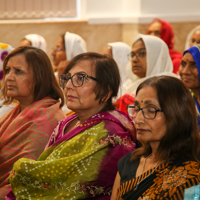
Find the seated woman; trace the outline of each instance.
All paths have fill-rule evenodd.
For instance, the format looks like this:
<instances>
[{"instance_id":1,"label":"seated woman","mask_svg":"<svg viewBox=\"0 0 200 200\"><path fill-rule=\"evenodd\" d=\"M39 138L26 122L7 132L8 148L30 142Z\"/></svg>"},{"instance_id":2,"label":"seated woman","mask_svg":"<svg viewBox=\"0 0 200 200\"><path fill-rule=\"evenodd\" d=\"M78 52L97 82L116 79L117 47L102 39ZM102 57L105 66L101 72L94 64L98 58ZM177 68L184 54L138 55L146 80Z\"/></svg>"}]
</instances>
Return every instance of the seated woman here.
<instances>
[{"instance_id":1,"label":"seated woman","mask_svg":"<svg viewBox=\"0 0 200 200\"><path fill-rule=\"evenodd\" d=\"M137 90L134 105L129 105L128 109L131 117L133 118L137 134L137 139L142 143L142 147L128 154L118 161L118 172L116 177L111 200L127 200L162 199L179 200L183 199L184 189L197 185L200 181L200 164L198 158L200 139L195 112L195 107L190 92L182 83L179 79L168 76L156 76L146 80L139 85Z\"/></svg>"},{"instance_id":2,"label":"seated woman","mask_svg":"<svg viewBox=\"0 0 200 200\"><path fill-rule=\"evenodd\" d=\"M121 97L115 104L117 109L127 113L127 105L133 104L135 97L135 93L138 85L146 79L153 76L157 75L163 75L178 76L172 73L173 67L171 59L169 53L167 45L159 38L154 36L139 34L135 39L132 46L132 50L128 56L130 61L126 67L126 73L129 78L123 85L123 90L126 94Z\"/></svg>"},{"instance_id":3,"label":"seated woman","mask_svg":"<svg viewBox=\"0 0 200 200\"><path fill-rule=\"evenodd\" d=\"M37 159L44 149L52 133L58 122L65 117L61 109L64 99L62 91L56 81L50 61L48 57L44 51L31 47L27 46L25 47L19 47L11 52L5 59L3 65L4 79L4 84L3 93L6 103L11 103L15 98L20 104L0 118L0 194L0 198L4 197L9 187L7 179L15 161L23 157L24 158Z\"/></svg>"},{"instance_id":4,"label":"seated woman","mask_svg":"<svg viewBox=\"0 0 200 200\"><path fill-rule=\"evenodd\" d=\"M56 44L51 53L52 57L52 59L56 73L55 74L58 81L60 75L63 74L63 73L69 62L72 58L79 54L87 52L86 48L86 44L82 37L76 34L68 32L64 33L66 34L63 34L57 39Z\"/></svg>"},{"instance_id":5,"label":"seated woman","mask_svg":"<svg viewBox=\"0 0 200 200\"><path fill-rule=\"evenodd\" d=\"M29 35L25 35L25 37L21 40L20 45L21 46L31 46L41 49L45 52L47 52L47 45L46 41L41 35L35 34L27 34Z\"/></svg>"},{"instance_id":6,"label":"seated woman","mask_svg":"<svg viewBox=\"0 0 200 200\"><path fill-rule=\"evenodd\" d=\"M182 54L179 52L173 49L175 42L175 40L173 30L170 24L170 23L167 22L163 20L155 18L148 28L147 33L149 35L157 36L158 37L162 39L167 45L169 49L169 53L172 60L173 66L173 72L176 73L178 72L178 69L180 65L181 57L182 59Z\"/></svg>"},{"instance_id":7,"label":"seated woman","mask_svg":"<svg viewBox=\"0 0 200 200\"><path fill-rule=\"evenodd\" d=\"M1 117L7 112L16 106L18 103L19 102L15 101L12 103L8 105L5 105L4 103L5 99L3 97L3 90L2 92L3 84L3 76L4 78L3 69L3 62L6 56L13 50L15 49L13 47L9 45L4 43L0 43L0 58L1 56L0 63L0 117Z\"/></svg>"},{"instance_id":8,"label":"seated woman","mask_svg":"<svg viewBox=\"0 0 200 200\"><path fill-rule=\"evenodd\" d=\"M199 130L200 133L200 45L198 44L196 45L191 47L183 53L183 57L181 61L181 65L179 69L179 73L183 82L185 85L187 87L191 90L193 99L195 103L196 108L196 112Z\"/></svg>"},{"instance_id":9,"label":"seated woman","mask_svg":"<svg viewBox=\"0 0 200 200\"><path fill-rule=\"evenodd\" d=\"M102 54L106 54L112 57L116 62L119 68L119 69L121 80L122 85L127 79L127 74L126 76L125 68L129 60L127 56L131 51L131 48L126 44L122 42L114 42L112 43L108 43L104 49L103 48Z\"/></svg>"},{"instance_id":10,"label":"seated woman","mask_svg":"<svg viewBox=\"0 0 200 200\"><path fill-rule=\"evenodd\" d=\"M188 35L186 40L185 49L186 50L195 45L199 43L200 45L200 25L198 26L191 30L191 31Z\"/></svg>"},{"instance_id":11,"label":"seated woman","mask_svg":"<svg viewBox=\"0 0 200 200\"><path fill-rule=\"evenodd\" d=\"M78 35L73 33L67 32L66 33L62 35L57 39L56 43L56 47L54 48L53 49L51 54L53 59L52 59L54 66L55 73L54 73L58 82L59 82L59 76L63 73L69 62L72 58L79 54L84 53L87 51L86 48L86 44L84 40ZM65 105L62 108L65 114L69 115L72 113L70 109Z\"/></svg>"},{"instance_id":12,"label":"seated woman","mask_svg":"<svg viewBox=\"0 0 200 200\"><path fill-rule=\"evenodd\" d=\"M112 57L116 62L118 66L120 74L121 79L121 83L123 86L123 83L127 80L127 76L125 70L125 68L129 60L127 56L129 52L130 54L131 49L128 45L122 42L115 42L113 43L108 43L104 48L102 52L102 54L106 54ZM115 100L114 101L121 97L123 92L123 88L121 85L120 88L118 92L118 94Z\"/></svg>"},{"instance_id":13,"label":"seated woman","mask_svg":"<svg viewBox=\"0 0 200 200\"><path fill-rule=\"evenodd\" d=\"M17 199L27 199L31 198L50 199L109 199L117 170L117 163L120 158L135 148L135 129L132 121L125 113L115 110L111 99L117 95L120 82L119 71L115 61L111 58L97 53L83 53L73 58L69 63L64 73L60 78L60 85L64 90L67 106L77 114L70 116L60 122L56 128L47 146L48 147L41 155L37 161L30 159L20 159L15 164L9 180L12 186L12 190ZM7 194L7 199L13 199L12 191Z\"/></svg>"}]
</instances>

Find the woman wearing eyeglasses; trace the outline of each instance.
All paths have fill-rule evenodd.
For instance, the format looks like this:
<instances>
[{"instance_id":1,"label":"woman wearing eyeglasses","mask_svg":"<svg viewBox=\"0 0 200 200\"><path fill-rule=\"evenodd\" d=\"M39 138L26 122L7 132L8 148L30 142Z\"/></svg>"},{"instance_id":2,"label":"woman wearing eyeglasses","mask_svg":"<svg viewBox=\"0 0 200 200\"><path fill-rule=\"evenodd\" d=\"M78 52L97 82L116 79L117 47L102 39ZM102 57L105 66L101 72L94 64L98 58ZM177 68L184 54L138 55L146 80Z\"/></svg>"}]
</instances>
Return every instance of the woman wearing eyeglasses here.
<instances>
[{"instance_id":1,"label":"woman wearing eyeglasses","mask_svg":"<svg viewBox=\"0 0 200 200\"><path fill-rule=\"evenodd\" d=\"M86 48L86 44L82 37L76 34L68 32L65 32L67 33L61 35L57 40L56 43L55 48L53 48L51 53L52 57L52 59L56 72L55 74L57 79L59 79L59 76L63 73L69 62L72 58L79 54L84 53L87 51Z\"/></svg>"},{"instance_id":2,"label":"woman wearing eyeglasses","mask_svg":"<svg viewBox=\"0 0 200 200\"><path fill-rule=\"evenodd\" d=\"M21 159L15 163L9 178L13 192L18 199L34 198L45 199L96 199L105 200L110 199L112 188L117 170L117 163L120 158L135 148L135 128L130 118L125 114L114 109L112 99L117 95L120 82L119 70L116 63L112 58L96 53L84 53L73 58L65 70L64 74L60 76L60 85L64 90L67 107L77 114L60 121L54 131L45 151L41 154L40 158L36 161L29 159ZM13 199L10 191L7 196L7 199Z\"/></svg>"},{"instance_id":3,"label":"woman wearing eyeglasses","mask_svg":"<svg viewBox=\"0 0 200 200\"><path fill-rule=\"evenodd\" d=\"M148 78L153 76L166 75L173 76L177 77L177 75L173 73L173 67L168 48L164 41L159 38L154 36L148 35L139 34L135 39L132 46L132 51L128 55L130 62L127 64L126 71L128 79L123 85L123 90L125 94L115 103L117 109L127 113L127 105L133 104L135 97L135 93L137 88L139 84Z\"/></svg>"},{"instance_id":4,"label":"woman wearing eyeglasses","mask_svg":"<svg viewBox=\"0 0 200 200\"><path fill-rule=\"evenodd\" d=\"M113 189L111 200L131 200L158 199L183 200L184 190L194 185L198 185L200 181L200 163L198 159L199 153L199 147L200 141L197 122L195 114L195 107L190 92L179 79L168 76L156 76L146 80L139 85L136 94L134 105L129 105L128 110L131 117L133 118L137 134L137 139L142 143L142 147L129 153L118 161L118 170Z\"/></svg>"}]
</instances>

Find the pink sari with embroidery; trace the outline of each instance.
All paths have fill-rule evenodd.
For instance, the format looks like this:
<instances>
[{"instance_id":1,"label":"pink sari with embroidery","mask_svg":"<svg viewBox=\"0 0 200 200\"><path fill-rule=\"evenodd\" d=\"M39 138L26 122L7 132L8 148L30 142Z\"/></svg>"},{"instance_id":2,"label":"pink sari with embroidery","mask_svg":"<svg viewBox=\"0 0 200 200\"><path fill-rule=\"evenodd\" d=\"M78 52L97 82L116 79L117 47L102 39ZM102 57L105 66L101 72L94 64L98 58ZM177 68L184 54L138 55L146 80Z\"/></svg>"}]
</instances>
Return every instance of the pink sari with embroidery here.
<instances>
[{"instance_id":1,"label":"pink sari with embroidery","mask_svg":"<svg viewBox=\"0 0 200 200\"><path fill-rule=\"evenodd\" d=\"M115 110L96 114L80 125L64 135L64 129L78 116L75 115L68 117L60 122L54 131L45 151L41 155L37 161L29 159L21 159L15 163L12 173L9 178L9 180L12 186L12 190L15 196L20 199L33 198L38 196L41 200L46 198L52 199L56 198L63 199L110 199L112 188L117 171L117 164L119 159L135 148L136 135L134 126L132 121L125 113ZM10 191L7 196L7 199L13 199Z\"/></svg>"}]
</instances>

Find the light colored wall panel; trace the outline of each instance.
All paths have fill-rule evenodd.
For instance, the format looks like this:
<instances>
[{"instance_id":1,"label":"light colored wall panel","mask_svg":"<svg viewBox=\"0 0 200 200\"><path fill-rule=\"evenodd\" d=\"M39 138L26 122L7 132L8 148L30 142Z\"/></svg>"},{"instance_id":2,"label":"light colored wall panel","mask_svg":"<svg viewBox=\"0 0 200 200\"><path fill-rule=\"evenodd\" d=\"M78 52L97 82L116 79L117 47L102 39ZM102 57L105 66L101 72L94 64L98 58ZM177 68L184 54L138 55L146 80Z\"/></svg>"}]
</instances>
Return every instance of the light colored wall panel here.
<instances>
[{"instance_id":1,"label":"light colored wall panel","mask_svg":"<svg viewBox=\"0 0 200 200\"><path fill-rule=\"evenodd\" d=\"M109 42L114 42L122 40L122 25L120 24L93 25L90 25L86 22L51 22L35 23L20 23L0 24L0 42L8 43L14 47L18 46L21 40L26 34L35 33L42 35L46 39L48 47L47 46L49 56L51 59L51 50L59 36L67 31L78 34L86 41L88 51L101 52L102 48Z\"/></svg>"},{"instance_id":2,"label":"light colored wall panel","mask_svg":"<svg viewBox=\"0 0 200 200\"><path fill-rule=\"evenodd\" d=\"M18 19L37 18L41 18L60 17L76 17L77 14L76 9L76 0L0 0L0 19Z\"/></svg>"}]
</instances>

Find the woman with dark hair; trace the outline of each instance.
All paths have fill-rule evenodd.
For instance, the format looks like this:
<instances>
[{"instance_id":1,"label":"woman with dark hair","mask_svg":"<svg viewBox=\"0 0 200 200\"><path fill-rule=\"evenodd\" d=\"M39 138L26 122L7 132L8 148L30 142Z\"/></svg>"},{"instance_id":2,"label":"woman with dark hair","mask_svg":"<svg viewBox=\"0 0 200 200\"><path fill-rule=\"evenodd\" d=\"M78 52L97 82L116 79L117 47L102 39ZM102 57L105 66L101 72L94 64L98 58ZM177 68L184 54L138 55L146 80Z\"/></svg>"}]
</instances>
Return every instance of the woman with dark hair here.
<instances>
[{"instance_id":1,"label":"woman with dark hair","mask_svg":"<svg viewBox=\"0 0 200 200\"><path fill-rule=\"evenodd\" d=\"M9 187L7 179L15 161L23 157L33 159L37 159L42 152L49 139L52 132L59 121L64 118L64 114L61 109L64 99L63 94L55 78L51 64L49 59L45 52L37 48L25 46L27 47L20 47L12 51L5 59L3 65L4 80L3 93L5 104L9 104L16 100L20 103L17 106L0 118L0 194L0 198L4 198Z\"/></svg>"},{"instance_id":2,"label":"woman with dark hair","mask_svg":"<svg viewBox=\"0 0 200 200\"><path fill-rule=\"evenodd\" d=\"M192 96L194 100L196 108L196 114L198 122L199 131L200 133L200 44L196 44L198 45L193 46L188 49L183 53L183 57L181 61L181 64L179 69L179 73L182 80L185 86L189 88L191 91Z\"/></svg>"},{"instance_id":3,"label":"woman with dark hair","mask_svg":"<svg viewBox=\"0 0 200 200\"><path fill-rule=\"evenodd\" d=\"M183 55L179 52L173 49L175 42L174 33L171 24L163 20L157 18L152 21L152 22L149 26L147 32L148 35L152 35L160 38L166 43L169 49L169 53L172 60L173 66L173 72L177 74L179 69L180 63L182 56Z\"/></svg>"},{"instance_id":4,"label":"woman with dark hair","mask_svg":"<svg viewBox=\"0 0 200 200\"><path fill-rule=\"evenodd\" d=\"M120 80L119 71L116 63L112 58L96 53L84 53L78 55L71 60L64 72L60 77L60 85L64 91L68 108L77 114L68 117L60 122L53 133L45 151L41 155L37 161L29 159L21 159L16 162L9 178L13 192L17 199L26 199L38 197L45 199L103 199L109 199L117 170L117 161L126 154L134 149L135 145L135 129L131 120L125 113L115 110L111 100L118 94ZM10 190L6 198L11 200L13 195Z\"/></svg>"},{"instance_id":5,"label":"woman with dark hair","mask_svg":"<svg viewBox=\"0 0 200 200\"><path fill-rule=\"evenodd\" d=\"M137 134L137 139L142 143L142 147L123 157L118 163L118 172L116 177L111 200L118 199L122 200L163 199L183 199L184 189L200 183L200 164L198 159L200 139L195 112L195 107L190 92L179 79L168 76L158 76L147 79L138 86L136 93L136 98L133 105L128 106L129 115L133 118Z\"/></svg>"}]
</instances>

